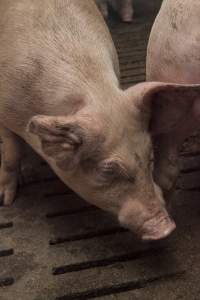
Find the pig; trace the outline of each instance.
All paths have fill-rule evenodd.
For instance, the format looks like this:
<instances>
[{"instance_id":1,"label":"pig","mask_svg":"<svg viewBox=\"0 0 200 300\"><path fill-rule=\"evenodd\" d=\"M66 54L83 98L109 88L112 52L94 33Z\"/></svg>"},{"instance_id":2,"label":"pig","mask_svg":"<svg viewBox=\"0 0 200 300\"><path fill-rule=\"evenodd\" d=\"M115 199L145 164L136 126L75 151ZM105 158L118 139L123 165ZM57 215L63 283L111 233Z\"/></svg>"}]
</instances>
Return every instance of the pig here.
<instances>
[{"instance_id":1,"label":"pig","mask_svg":"<svg viewBox=\"0 0 200 300\"><path fill-rule=\"evenodd\" d=\"M133 16L134 12L133 7L133 0L96 0L98 6L102 13L105 19L106 18L107 20L109 13L109 7L115 10L123 21L128 23L133 21Z\"/></svg>"},{"instance_id":2,"label":"pig","mask_svg":"<svg viewBox=\"0 0 200 300\"><path fill-rule=\"evenodd\" d=\"M2 142L2 149L0 183L0 195L4 205L10 205L15 198L24 141L33 148L49 165L62 181L85 200L115 215L118 219L121 225L129 229L143 241L153 241L167 237L175 228L175 223L167 211L161 190L153 179L153 153L151 133L160 127L160 116L156 110L152 112L152 103L158 99L162 102L169 98L179 101L188 96L192 102L200 91L200 85L186 85L155 82L144 82L124 90L119 85L119 66L117 54L111 36L102 16L93 0L37 0L0 0L0 116L0 131ZM170 125L162 122L162 127Z\"/></svg>"},{"instance_id":3,"label":"pig","mask_svg":"<svg viewBox=\"0 0 200 300\"><path fill-rule=\"evenodd\" d=\"M178 84L200 84L200 4L199 0L164 0L151 32L148 45L147 56L147 81L151 81L168 82ZM178 157L179 151L185 139L200 127L200 93L192 91L190 93L186 91L180 98L177 94L176 98L165 96L165 101L159 104L159 100L155 101L154 108L160 116L157 120L160 125L154 139L157 149L155 156L155 182L162 188L166 195L170 194L175 186L179 172ZM165 130L161 129L165 126Z\"/></svg>"}]
</instances>

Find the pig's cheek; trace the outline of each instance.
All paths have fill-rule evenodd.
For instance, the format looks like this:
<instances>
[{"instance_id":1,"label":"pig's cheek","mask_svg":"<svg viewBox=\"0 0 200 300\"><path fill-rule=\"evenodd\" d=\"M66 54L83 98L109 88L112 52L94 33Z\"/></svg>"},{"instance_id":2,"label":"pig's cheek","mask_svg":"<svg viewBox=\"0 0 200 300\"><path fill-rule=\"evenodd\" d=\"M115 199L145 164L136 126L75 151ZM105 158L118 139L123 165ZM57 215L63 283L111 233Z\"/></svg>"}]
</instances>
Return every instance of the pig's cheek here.
<instances>
[{"instance_id":1,"label":"pig's cheek","mask_svg":"<svg viewBox=\"0 0 200 300\"><path fill-rule=\"evenodd\" d=\"M119 212L118 217L118 219L121 225L135 232L137 232L143 222L143 218L144 219L146 218L143 216L144 211L142 209L142 206L138 203L137 205L131 201L128 201L128 202L124 204ZM141 215L142 210L143 212L142 214Z\"/></svg>"}]
</instances>

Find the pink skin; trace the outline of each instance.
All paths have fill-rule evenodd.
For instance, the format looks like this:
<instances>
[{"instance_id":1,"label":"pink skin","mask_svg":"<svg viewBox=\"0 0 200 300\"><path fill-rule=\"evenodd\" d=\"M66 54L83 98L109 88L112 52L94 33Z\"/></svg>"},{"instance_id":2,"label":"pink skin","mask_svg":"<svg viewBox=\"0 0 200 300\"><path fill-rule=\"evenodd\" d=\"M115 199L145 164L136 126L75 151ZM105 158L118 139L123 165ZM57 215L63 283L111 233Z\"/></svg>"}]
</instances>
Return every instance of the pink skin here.
<instances>
[{"instance_id":1,"label":"pink skin","mask_svg":"<svg viewBox=\"0 0 200 300\"><path fill-rule=\"evenodd\" d=\"M145 206L147 205L146 202L143 206L141 199L139 201L134 203L134 207L132 201L127 201L123 207L119 215L119 220L122 225L136 232L139 237L144 241L153 241L163 239L170 235L174 231L176 227L174 221L170 218L163 205L159 210L156 204L155 205L156 208L153 208L153 213L154 217L148 215L148 211ZM148 210L151 211L152 208L150 206L156 201L150 200ZM133 223L132 220L134 216L137 221ZM138 222L142 220L144 222Z\"/></svg>"},{"instance_id":2,"label":"pink skin","mask_svg":"<svg viewBox=\"0 0 200 300\"><path fill-rule=\"evenodd\" d=\"M41 7L31 0L17 0L13 1L0 1L0 21L6 23L2 30L3 41L0 45L0 126L3 151L0 179L0 195L5 205L11 204L15 197L21 151L19 142L22 138L45 160L64 183L87 201L115 215L123 226L127 227L144 240L154 240L164 238L174 230L175 225L168 214L160 188L155 184L152 174L152 151L151 135L165 134L174 130L174 113L167 108L170 101L181 103L186 101L187 105L195 102L200 90L200 85L179 85L154 82L138 84L124 91L119 86L119 65L117 55L109 31L93 0L73 0L69 1L57 0L55 5L55 0L43 0ZM188 109L183 104L184 114ZM182 122L180 114L178 121Z\"/></svg>"},{"instance_id":3,"label":"pink skin","mask_svg":"<svg viewBox=\"0 0 200 300\"><path fill-rule=\"evenodd\" d=\"M200 61L199 57L200 51L200 35L199 31L200 25L200 4L199 0L165 0L153 26L149 41L147 56L147 81L159 81L183 84L200 84ZM178 159L179 150L185 139L189 136L196 130L200 129L200 93L197 93L195 98L191 96L185 97L179 101L168 100L168 106L166 111L162 118L166 122L170 122L171 115L177 121L173 128L167 132L161 133L155 137L155 142L158 150L155 157L155 180L161 186L163 190L170 194L175 184L179 172Z\"/></svg>"}]
</instances>

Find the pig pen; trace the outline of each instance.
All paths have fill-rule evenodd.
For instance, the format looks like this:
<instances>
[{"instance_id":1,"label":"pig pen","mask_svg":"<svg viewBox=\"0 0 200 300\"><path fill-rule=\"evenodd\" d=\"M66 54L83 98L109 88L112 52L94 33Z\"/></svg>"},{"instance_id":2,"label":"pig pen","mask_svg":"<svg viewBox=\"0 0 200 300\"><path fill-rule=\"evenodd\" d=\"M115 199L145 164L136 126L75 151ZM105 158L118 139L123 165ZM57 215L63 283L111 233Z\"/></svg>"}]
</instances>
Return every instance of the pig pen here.
<instances>
[{"instance_id":1,"label":"pig pen","mask_svg":"<svg viewBox=\"0 0 200 300\"><path fill-rule=\"evenodd\" d=\"M177 299L192 300L200 300L200 149L200 139L197 133L185 143L180 156L181 172L173 198L172 212L177 224L177 230L168 240L154 244L140 244L130 232L120 227L116 221L107 214L82 200L62 184L49 169L45 163L41 162L34 175L29 176L25 170L18 196L16 201L12 207L0 207L0 300L70 300L74 299L125 300L137 299L142 300L173 300ZM154 17L160 5L160 1L153 1L135 0L136 16L133 24L125 25L116 20L112 20L109 24L119 54L121 66L121 83L125 88L145 79L145 60L147 40Z\"/></svg>"}]
</instances>

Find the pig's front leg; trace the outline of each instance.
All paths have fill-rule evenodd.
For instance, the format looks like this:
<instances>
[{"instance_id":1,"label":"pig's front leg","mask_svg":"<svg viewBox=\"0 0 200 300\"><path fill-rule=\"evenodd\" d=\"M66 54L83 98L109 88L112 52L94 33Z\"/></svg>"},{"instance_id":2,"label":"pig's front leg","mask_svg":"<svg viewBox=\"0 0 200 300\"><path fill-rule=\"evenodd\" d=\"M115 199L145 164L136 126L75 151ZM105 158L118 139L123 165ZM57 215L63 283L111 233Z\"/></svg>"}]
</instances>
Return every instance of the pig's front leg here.
<instances>
[{"instance_id":1,"label":"pig's front leg","mask_svg":"<svg viewBox=\"0 0 200 300\"><path fill-rule=\"evenodd\" d=\"M6 205L11 205L15 198L16 194L18 179L20 163L21 153L21 142L18 136L13 133L9 130L4 127L5 126L0 125L0 133L2 141L1 155L1 159L0 182L0 199L2 203L3 201L3 205L8 206Z\"/></svg>"}]
</instances>

